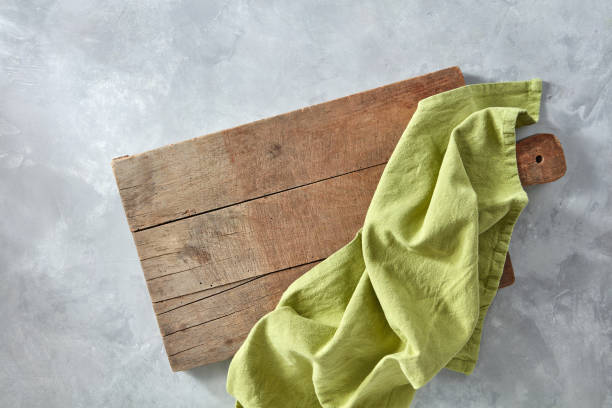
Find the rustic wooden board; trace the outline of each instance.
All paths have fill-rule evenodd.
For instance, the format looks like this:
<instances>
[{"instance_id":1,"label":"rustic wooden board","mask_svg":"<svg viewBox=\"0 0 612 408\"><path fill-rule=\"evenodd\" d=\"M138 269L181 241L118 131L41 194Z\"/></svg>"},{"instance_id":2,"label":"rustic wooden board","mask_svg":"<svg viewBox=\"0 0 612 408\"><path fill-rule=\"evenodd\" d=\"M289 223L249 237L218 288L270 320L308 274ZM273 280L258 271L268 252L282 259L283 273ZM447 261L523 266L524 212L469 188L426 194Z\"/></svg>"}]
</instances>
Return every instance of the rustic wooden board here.
<instances>
[{"instance_id":1,"label":"rustic wooden board","mask_svg":"<svg viewBox=\"0 0 612 408\"><path fill-rule=\"evenodd\" d=\"M228 358L235 352L254 323L275 306L282 293L291 282L351 239L362 224L364 215L385 163L421 98L465 84L461 72L455 67L438 72L170 146L134 156L124 156L113 161L113 167L130 227L133 233L171 366L176 371ZM504 270L503 285L514 280L511 266Z\"/></svg>"},{"instance_id":2,"label":"rustic wooden board","mask_svg":"<svg viewBox=\"0 0 612 408\"><path fill-rule=\"evenodd\" d=\"M274 306L283 290L297 277L350 240L362 224L364 215L385 163L421 99L465 84L460 68L452 68L375 89L140 154L116 158L112 163L129 226L132 231L172 368L182 370L231 356L255 321ZM243 309L239 299L259 299Z\"/></svg>"}]
</instances>

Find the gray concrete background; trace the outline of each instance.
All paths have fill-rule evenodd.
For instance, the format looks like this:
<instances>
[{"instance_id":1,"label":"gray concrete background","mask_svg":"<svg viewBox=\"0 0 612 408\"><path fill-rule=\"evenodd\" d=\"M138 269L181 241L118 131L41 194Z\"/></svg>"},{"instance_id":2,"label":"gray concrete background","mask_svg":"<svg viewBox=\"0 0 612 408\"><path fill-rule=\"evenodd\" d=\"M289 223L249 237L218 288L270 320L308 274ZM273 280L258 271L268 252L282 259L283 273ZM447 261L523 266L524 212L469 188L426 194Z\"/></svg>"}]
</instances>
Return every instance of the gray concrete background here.
<instances>
[{"instance_id":1,"label":"gray concrete background","mask_svg":"<svg viewBox=\"0 0 612 408\"><path fill-rule=\"evenodd\" d=\"M177 374L170 371L110 167L112 157L131 154L454 65L460 65L469 82L520 80L540 76L545 82L541 123L521 132L522 137L541 130L559 136L567 153L568 173L560 182L529 188L530 202L515 231L511 250L518 279L516 285L499 293L487 318L479 364L470 378L444 370L416 395L413 407L612 407L612 305L611 294L612 232L612 139L610 117L612 66L612 3L605 1L394 1L258 1L42 1L3 0L0 7L0 407L64 407L140 406L157 407L230 407L233 401L224 391L228 361Z\"/></svg>"}]
</instances>

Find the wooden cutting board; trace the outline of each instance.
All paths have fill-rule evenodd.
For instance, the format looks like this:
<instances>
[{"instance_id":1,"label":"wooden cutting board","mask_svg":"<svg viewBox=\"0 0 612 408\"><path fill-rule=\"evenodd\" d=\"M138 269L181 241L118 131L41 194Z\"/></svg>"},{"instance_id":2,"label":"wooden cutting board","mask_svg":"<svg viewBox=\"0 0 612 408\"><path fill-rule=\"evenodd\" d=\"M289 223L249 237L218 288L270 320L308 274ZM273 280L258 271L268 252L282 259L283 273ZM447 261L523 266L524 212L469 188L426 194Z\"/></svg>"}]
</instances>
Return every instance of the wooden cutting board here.
<instances>
[{"instance_id":1,"label":"wooden cutting board","mask_svg":"<svg viewBox=\"0 0 612 408\"><path fill-rule=\"evenodd\" d=\"M274 117L136 155L114 159L112 164L129 225L132 232L172 369L178 371L229 358L238 348L255 322L275 306L282 293L291 282L351 240L362 224L370 200L385 164L421 98L464 85L462 71L454 67ZM502 283L511 284L515 278L508 258Z\"/></svg>"}]
</instances>

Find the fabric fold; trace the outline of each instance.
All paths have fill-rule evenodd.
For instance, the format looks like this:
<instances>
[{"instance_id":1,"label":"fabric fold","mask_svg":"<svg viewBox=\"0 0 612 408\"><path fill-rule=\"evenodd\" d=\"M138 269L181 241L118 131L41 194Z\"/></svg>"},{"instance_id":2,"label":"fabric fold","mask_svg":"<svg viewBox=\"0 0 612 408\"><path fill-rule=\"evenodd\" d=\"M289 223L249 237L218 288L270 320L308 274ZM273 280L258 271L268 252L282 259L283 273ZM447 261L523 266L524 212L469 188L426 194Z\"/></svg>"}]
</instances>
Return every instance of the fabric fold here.
<instances>
[{"instance_id":1,"label":"fabric fold","mask_svg":"<svg viewBox=\"0 0 612 408\"><path fill-rule=\"evenodd\" d=\"M444 367L467 374L472 372L477 362L484 318L497 290L513 228L528 200L517 171L515 128L538 121L542 81L535 79L530 81L470 85L421 100L384 170L361 229L352 241L294 282L284 293L276 309L264 316L252 329L230 364L227 385L228 392L237 398L236 407L406 407L416 391Z\"/></svg>"}]
</instances>

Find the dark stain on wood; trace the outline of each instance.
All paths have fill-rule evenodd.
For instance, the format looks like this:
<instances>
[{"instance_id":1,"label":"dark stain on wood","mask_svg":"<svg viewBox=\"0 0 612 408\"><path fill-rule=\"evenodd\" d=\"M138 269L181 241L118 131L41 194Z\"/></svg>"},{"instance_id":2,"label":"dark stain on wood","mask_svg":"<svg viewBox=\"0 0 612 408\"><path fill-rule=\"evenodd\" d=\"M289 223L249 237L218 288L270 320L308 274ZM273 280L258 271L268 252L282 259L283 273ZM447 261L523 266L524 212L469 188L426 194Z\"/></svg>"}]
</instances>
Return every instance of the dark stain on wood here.
<instances>
[{"instance_id":1,"label":"dark stain on wood","mask_svg":"<svg viewBox=\"0 0 612 408\"><path fill-rule=\"evenodd\" d=\"M201 265L208 263L211 259L210 255L204 248L196 246L190 244L185 246L183 252L182 250L182 255L197 261Z\"/></svg>"},{"instance_id":2,"label":"dark stain on wood","mask_svg":"<svg viewBox=\"0 0 612 408\"><path fill-rule=\"evenodd\" d=\"M273 159L277 157L281 154L282 149L280 144L276 143L275 143L271 145L272 146L268 149L268 153L269 157Z\"/></svg>"}]
</instances>

